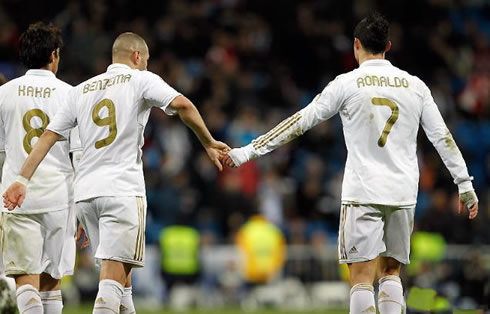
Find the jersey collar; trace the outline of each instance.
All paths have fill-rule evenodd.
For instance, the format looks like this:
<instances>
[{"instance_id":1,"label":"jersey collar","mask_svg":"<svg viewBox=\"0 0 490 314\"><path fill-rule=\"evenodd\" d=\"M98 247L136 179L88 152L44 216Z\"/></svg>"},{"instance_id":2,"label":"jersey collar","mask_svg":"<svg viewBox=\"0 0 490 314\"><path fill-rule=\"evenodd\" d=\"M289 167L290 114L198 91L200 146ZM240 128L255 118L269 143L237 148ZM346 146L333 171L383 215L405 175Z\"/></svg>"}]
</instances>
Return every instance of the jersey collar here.
<instances>
[{"instance_id":1,"label":"jersey collar","mask_svg":"<svg viewBox=\"0 0 490 314\"><path fill-rule=\"evenodd\" d=\"M54 73L53 72L49 70L39 69L29 69L26 73L26 75L43 76L56 77Z\"/></svg>"},{"instance_id":2,"label":"jersey collar","mask_svg":"<svg viewBox=\"0 0 490 314\"><path fill-rule=\"evenodd\" d=\"M132 69L127 65L119 63L114 63L110 65L109 65L107 69L107 71L110 71L114 69Z\"/></svg>"},{"instance_id":3,"label":"jersey collar","mask_svg":"<svg viewBox=\"0 0 490 314\"><path fill-rule=\"evenodd\" d=\"M390 61L389 61L385 59L370 59L372 60L367 60L363 62L360 66L360 67L369 66L382 66L391 65Z\"/></svg>"}]
</instances>

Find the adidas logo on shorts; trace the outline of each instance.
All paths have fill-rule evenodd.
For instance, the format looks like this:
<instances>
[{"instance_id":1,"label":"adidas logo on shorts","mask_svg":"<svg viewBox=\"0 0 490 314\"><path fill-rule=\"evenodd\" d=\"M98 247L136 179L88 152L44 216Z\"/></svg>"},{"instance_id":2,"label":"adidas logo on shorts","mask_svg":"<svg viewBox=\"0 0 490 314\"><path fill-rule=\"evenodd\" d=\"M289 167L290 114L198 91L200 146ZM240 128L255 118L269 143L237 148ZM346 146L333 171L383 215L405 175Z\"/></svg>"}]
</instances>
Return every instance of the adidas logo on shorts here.
<instances>
[{"instance_id":1,"label":"adidas logo on shorts","mask_svg":"<svg viewBox=\"0 0 490 314\"><path fill-rule=\"evenodd\" d=\"M102 297L98 297L100 298L96 299L95 303L98 304L104 304L106 303L104 299Z\"/></svg>"},{"instance_id":2,"label":"adidas logo on shorts","mask_svg":"<svg viewBox=\"0 0 490 314\"><path fill-rule=\"evenodd\" d=\"M389 296L385 291L381 291L379 294L379 297L389 297Z\"/></svg>"},{"instance_id":3,"label":"adidas logo on shorts","mask_svg":"<svg viewBox=\"0 0 490 314\"><path fill-rule=\"evenodd\" d=\"M355 253L359 253L355 246L354 246L350 249L349 253L351 254Z\"/></svg>"}]
</instances>

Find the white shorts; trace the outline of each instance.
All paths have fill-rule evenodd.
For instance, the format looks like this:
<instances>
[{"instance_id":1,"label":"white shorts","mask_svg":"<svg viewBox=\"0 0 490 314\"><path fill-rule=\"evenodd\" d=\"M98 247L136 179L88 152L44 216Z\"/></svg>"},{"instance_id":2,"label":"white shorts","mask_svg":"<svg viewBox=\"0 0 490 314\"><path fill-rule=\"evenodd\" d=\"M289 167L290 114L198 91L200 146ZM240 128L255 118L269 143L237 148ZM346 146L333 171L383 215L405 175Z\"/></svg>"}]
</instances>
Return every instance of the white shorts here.
<instances>
[{"instance_id":1,"label":"white shorts","mask_svg":"<svg viewBox=\"0 0 490 314\"><path fill-rule=\"evenodd\" d=\"M338 249L339 263L344 264L349 263L362 262L372 260L379 256L391 257L404 264L409 264L410 244L410 239L413 228L414 221L415 205L406 207L399 207L369 204L364 205L354 204L342 204L340 220Z\"/></svg>"},{"instance_id":2,"label":"white shorts","mask_svg":"<svg viewBox=\"0 0 490 314\"><path fill-rule=\"evenodd\" d=\"M96 263L99 267L102 260L111 260L131 264L136 267L144 267L145 239L146 211L146 198L133 196L131 197L100 197L78 202L75 205L77 216L89 239L91 248L96 260Z\"/></svg>"},{"instance_id":3,"label":"white shorts","mask_svg":"<svg viewBox=\"0 0 490 314\"><path fill-rule=\"evenodd\" d=\"M5 273L10 276L29 274L37 274L46 273L56 279L60 279L65 276L72 275L74 269L76 249L75 236L75 216L72 209L33 214L16 214L3 212L0 226L2 227L2 251Z\"/></svg>"}]
</instances>

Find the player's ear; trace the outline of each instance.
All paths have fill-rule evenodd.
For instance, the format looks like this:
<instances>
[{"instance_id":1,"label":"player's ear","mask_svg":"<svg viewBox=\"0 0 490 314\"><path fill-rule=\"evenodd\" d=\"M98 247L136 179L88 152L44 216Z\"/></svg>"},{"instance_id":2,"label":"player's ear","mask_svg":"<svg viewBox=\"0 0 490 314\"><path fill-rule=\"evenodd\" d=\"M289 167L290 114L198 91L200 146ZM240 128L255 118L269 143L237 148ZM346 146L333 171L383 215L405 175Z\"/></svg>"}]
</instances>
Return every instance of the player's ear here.
<instances>
[{"instance_id":1,"label":"player's ear","mask_svg":"<svg viewBox=\"0 0 490 314\"><path fill-rule=\"evenodd\" d=\"M358 38L354 38L354 47L357 51L358 50L361 48L361 43L359 39Z\"/></svg>"},{"instance_id":2,"label":"player's ear","mask_svg":"<svg viewBox=\"0 0 490 314\"><path fill-rule=\"evenodd\" d=\"M131 62L135 65L138 65L140 61L140 59L139 52L137 51L133 51L130 56L130 58Z\"/></svg>"},{"instance_id":3,"label":"player's ear","mask_svg":"<svg viewBox=\"0 0 490 314\"><path fill-rule=\"evenodd\" d=\"M56 54L56 50L55 50L51 52L50 57L49 63L53 63L55 60L57 55Z\"/></svg>"},{"instance_id":4,"label":"player's ear","mask_svg":"<svg viewBox=\"0 0 490 314\"><path fill-rule=\"evenodd\" d=\"M387 52L391 50L392 45L391 41L388 41L385 48L385 52Z\"/></svg>"}]
</instances>

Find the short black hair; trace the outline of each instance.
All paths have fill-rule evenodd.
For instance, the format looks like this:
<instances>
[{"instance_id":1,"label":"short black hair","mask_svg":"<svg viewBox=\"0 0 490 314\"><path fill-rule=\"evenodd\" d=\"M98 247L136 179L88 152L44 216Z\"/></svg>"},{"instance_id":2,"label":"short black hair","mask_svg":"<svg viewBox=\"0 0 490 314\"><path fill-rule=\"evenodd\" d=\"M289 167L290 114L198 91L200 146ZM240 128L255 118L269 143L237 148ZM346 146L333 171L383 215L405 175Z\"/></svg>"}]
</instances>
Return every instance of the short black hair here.
<instances>
[{"instance_id":1,"label":"short black hair","mask_svg":"<svg viewBox=\"0 0 490 314\"><path fill-rule=\"evenodd\" d=\"M61 30L53 24L46 24L42 22L36 22L38 23L31 24L26 31L21 34L19 41L19 54L21 62L29 69L38 69L43 67L50 63L50 57L51 53L59 48L61 49L63 44L61 34Z\"/></svg>"},{"instance_id":2,"label":"short black hair","mask_svg":"<svg viewBox=\"0 0 490 314\"><path fill-rule=\"evenodd\" d=\"M379 12L374 12L360 21L355 28L354 33L354 37L359 39L363 47L369 52L375 54L383 53L384 52L389 39L389 23Z\"/></svg>"}]
</instances>

